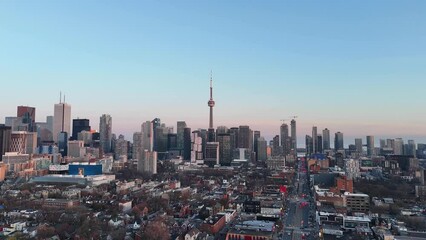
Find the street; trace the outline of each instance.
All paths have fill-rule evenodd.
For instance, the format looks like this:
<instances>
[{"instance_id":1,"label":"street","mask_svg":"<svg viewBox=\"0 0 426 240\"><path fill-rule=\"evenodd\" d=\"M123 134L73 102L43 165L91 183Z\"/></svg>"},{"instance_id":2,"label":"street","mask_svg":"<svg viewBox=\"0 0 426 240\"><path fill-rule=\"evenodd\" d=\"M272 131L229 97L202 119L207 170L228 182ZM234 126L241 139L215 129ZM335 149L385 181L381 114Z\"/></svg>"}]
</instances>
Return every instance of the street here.
<instances>
[{"instance_id":1,"label":"street","mask_svg":"<svg viewBox=\"0 0 426 240\"><path fill-rule=\"evenodd\" d=\"M284 219L283 239L288 240L311 239L315 239L318 235L318 230L312 227L316 226L316 224L309 221L309 217L310 211L313 207L311 195L308 184L307 172L306 163L304 158L300 158L297 164L294 182L294 186L293 190L289 194L287 200L287 207Z\"/></svg>"}]
</instances>

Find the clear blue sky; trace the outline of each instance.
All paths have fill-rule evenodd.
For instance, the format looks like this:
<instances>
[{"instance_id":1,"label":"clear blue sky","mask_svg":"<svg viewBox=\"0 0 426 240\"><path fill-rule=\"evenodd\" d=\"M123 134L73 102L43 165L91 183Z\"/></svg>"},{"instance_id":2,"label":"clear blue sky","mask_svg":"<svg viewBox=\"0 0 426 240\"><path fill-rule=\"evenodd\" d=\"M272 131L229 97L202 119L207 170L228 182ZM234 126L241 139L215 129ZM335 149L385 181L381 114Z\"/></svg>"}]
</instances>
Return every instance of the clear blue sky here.
<instances>
[{"instance_id":1,"label":"clear blue sky","mask_svg":"<svg viewBox=\"0 0 426 240\"><path fill-rule=\"evenodd\" d=\"M37 121L43 121L46 115L53 115L53 104L59 101L59 90L65 92L74 117L89 118L94 128L98 128L99 116L106 112L113 116L113 132L129 136L139 129L143 121L159 117L168 125L175 125L176 120L185 120L193 128L208 127L208 90L210 69L214 71L215 125L236 126L246 124L263 133L268 139L279 132L280 119L293 115L299 115L299 144L314 124L320 129L327 127L333 132L342 131L348 139L368 135L426 139L426 78L426 0L392 1L248 1L227 0L207 1L14 1L0 1L0 80L1 84L0 121L4 122L4 117L16 115L16 105L28 105L37 107Z\"/></svg>"}]
</instances>

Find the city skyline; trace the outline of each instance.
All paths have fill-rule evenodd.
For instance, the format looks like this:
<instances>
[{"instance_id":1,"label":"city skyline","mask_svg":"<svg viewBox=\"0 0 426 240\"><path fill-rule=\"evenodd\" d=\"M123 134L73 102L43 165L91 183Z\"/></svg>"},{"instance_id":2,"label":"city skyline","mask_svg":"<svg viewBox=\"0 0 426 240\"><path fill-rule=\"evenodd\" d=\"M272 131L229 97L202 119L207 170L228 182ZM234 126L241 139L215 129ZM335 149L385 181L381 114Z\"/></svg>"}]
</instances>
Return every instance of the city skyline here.
<instances>
[{"instance_id":1,"label":"city skyline","mask_svg":"<svg viewBox=\"0 0 426 240\"><path fill-rule=\"evenodd\" d=\"M403 142L413 140L417 143L426 143L424 136L412 136L390 135L359 135L347 136L344 132L336 130L334 132L328 128L319 129L317 126L312 126L312 128L307 130L312 131L312 132L307 132L297 133L297 145L299 149L305 147L305 136L312 136L313 129L317 129L322 131L322 134L315 134L318 136L324 136L324 130L326 130L330 133L336 133L340 132L343 133L344 146L345 148L352 144L356 144L356 140L361 138L364 143L363 146L368 146L367 141L367 137L373 137L374 144L379 145L381 140L402 138ZM139 124L139 129L129 132L120 132L114 131L114 125L111 124L110 134L115 134L116 136L123 135L127 141L131 141L133 138L135 133L140 133L140 129L144 130L144 124L150 123L152 119L146 119ZM263 137L268 141L272 141L274 137L282 135L282 127L287 124L285 120L280 120L281 124L276 126L275 133L272 129L272 135L264 134L264 132L260 131L262 137ZM74 128L74 121L89 121L93 128L93 130L99 133L101 128L100 121L96 122L91 119L78 118L70 118L69 128ZM178 120L174 122L166 122L158 118L154 118L161 120L161 123L166 125L166 127L170 127L174 130L174 134L178 132L178 124L182 121L186 123L186 120ZM247 126L251 128L253 132L260 130L255 130L249 125L237 123L233 125L219 125L213 128L215 131L223 127L229 128L236 127ZM114 117L107 113L100 115L100 120L106 116L110 118ZM49 115L47 115L43 121L36 121L36 123L45 123L48 117L54 117ZM192 126L192 131L202 129L209 130L205 127L199 127L193 128ZM331 138L331 145L334 149L334 143L335 138ZM69 103L62 102L61 104L66 104L68 108L73 106ZM27 107L34 108L34 106L22 106L17 106L17 108ZM289 116L296 120L298 116ZM13 115L6 117L13 118L17 117ZM281 147L282 141L281 136L279 138ZM54 104L55 109L60 104ZM0 125L5 123L0 121ZM187 126L191 129L191 124ZM71 137L71 132L67 134ZM35 108L36 112L37 108Z\"/></svg>"},{"instance_id":2,"label":"city skyline","mask_svg":"<svg viewBox=\"0 0 426 240\"><path fill-rule=\"evenodd\" d=\"M113 2L102 3L95 1L87 3L85 9L79 4L41 1L37 3L0 2L0 34L5 37L0 40L6 58L0 58L0 78L6 91L0 109L0 121L16 114L16 106L27 105L37 108L36 121L45 121L45 116L52 115L59 91L64 91L72 108L71 118L88 118L96 130L99 125L99 117L103 114L110 114L114 120L113 133L125 135L129 141L143 122L157 117L168 125L176 126L176 121L183 120L193 129L208 128L208 110L205 106L210 68L214 73L215 95L215 126L231 126L249 125L252 130L259 130L268 141L279 133L280 119L298 115L298 146L303 144L305 135L311 133L312 126L317 126L319 132L328 127L332 135L339 131L344 133L345 145L356 137L375 136L376 145L380 138L397 137L425 142L426 126L422 123L426 115L421 109L425 98L422 93L426 83L423 79L426 71L421 64L425 59L426 49L422 43L426 36L422 26L426 19L423 14L426 4L421 1L400 2L396 1L358 3L354 1L318 3L270 2L266 4L238 1L232 2L227 5L204 2L187 1L179 5L171 1L118 4ZM34 83L34 87L26 87L13 92L16 83ZM209 13L215 16L212 20L206 17Z\"/></svg>"}]
</instances>

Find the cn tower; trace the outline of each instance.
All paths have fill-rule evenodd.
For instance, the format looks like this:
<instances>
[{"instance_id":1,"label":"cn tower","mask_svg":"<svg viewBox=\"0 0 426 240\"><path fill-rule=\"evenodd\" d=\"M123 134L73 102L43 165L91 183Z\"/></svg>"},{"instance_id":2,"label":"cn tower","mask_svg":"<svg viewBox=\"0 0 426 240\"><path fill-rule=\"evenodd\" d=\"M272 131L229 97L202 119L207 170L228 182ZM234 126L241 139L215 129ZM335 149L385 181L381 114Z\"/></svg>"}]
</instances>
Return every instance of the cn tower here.
<instances>
[{"instance_id":1,"label":"cn tower","mask_svg":"<svg viewBox=\"0 0 426 240\"><path fill-rule=\"evenodd\" d=\"M208 141L211 142L215 142L215 132L213 126L213 107L215 106L215 102L213 99L213 90L212 79L212 75L211 73L210 80L210 98L208 102L208 105L210 109L209 123L208 136Z\"/></svg>"}]
</instances>

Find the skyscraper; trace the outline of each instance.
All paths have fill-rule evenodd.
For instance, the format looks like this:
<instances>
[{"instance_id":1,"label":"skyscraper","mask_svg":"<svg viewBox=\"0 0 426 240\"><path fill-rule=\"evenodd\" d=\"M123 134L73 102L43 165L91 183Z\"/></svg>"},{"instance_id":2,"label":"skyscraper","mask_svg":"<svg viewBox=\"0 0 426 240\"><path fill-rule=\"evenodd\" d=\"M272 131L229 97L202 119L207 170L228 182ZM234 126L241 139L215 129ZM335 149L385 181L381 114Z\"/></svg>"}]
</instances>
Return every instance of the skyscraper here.
<instances>
[{"instance_id":1,"label":"skyscraper","mask_svg":"<svg viewBox=\"0 0 426 240\"><path fill-rule=\"evenodd\" d=\"M306 135L305 138L306 153L307 155L311 155L313 152L313 144L312 137L308 135Z\"/></svg>"},{"instance_id":2,"label":"skyscraper","mask_svg":"<svg viewBox=\"0 0 426 240\"><path fill-rule=\"evenodd\" d=\"M280 141L281 145L284 155L286 155L290 153L290 149L291 141L289 136L289 132L288 125L284 123L280 126Z\"/></svg>"},{"instance_id":3,"label":"skyscraper","mask_svg":"<svg viewBox=\"0 0 426 240\"><path fill-rule=\"evenodd\" d=\"M167 151L171 151L174 150L174 151L178 149L177 146L177 134L173 133L168 133L167 136Z\"/></svg>"},{"instance_id":4,"label":"skyscraper","mask_svg":"<svg viewBox=\"0 0 426 240\"><path fill-rule=\"evenodd\" d=\"M183 158L185 160L191 160L191 128L186 127L185 129L184 127L184 141Z\"/></svg>"},{"instance_id":5,"label":"skyscraper","mask_svg":"<svg viewBox=\"0 0 426 240\"><path fill-rule=\"evenodd\" d=\"M116 142L116 145L114 155L115 159L119 159L124 156L125 156L126 159L128 155L128 143L125 139L123 135L119 135L119 137Z\"/></svg>"},{"instance_id":6,"label":"skyscraper","mask_svg":"<svg viewBox=\"0 0 426 240\"><path fill-rule=\"evenodd\" d=\"M143 150L142 141L143 136L142 132L135 132L133 135L133 144L132 159L138 160L139 159L142 157Z\"/></svg>"},{"instance_id":7,"label":"skyscraper","mask_svg":"<svg viewBox=\"0 0 426 240\"><path fill-rule=\"evenodd\" d=\"M336 133L335 134L335 141L334 145L335 151L342 150L344 150L344 144L343 137L343 133L339 132L338 132Z\"/></svg>"},{"instance_id":8,"label":"skyscraper","mask_svg":"<svg viewBox=\"0 0 426 240\"><path fill-rule=\"evenodd\" d=\"M213 127L213 107L215 106L215 102L213 99L213 88L212 81L212 77L211 75L210 82L210 98L208 102L208 105L210 109L209 123L208 136L208 142L215 142L215 131Z\"/></svg>"},{"instance_id":9,"label":"skyscraper","mask_svg":"<svg viewBox=\"0 0 426 240\"><path fill-rule=\"evenodd\" d=\"M177 124L177 148L181 150L183 150L184 146L184 128L188 127L185 121L178 121Z\"/></svg>"},{"instance_id":10,"label":"skyscraper","mask_svg":"<svg viewBox=\"0 0 426 240\"><path fill-rule=\"evenodd\" d=\"M245 148L250 150L251 152L252 148L252 144L253 138L252 132L249 126L241 126L239 127L238 136L238 140L239 148Z\"/></svg>"},{"instance_id":11,"label":"skyscraper","mask_svg":"<svg viewBox=\"0 0 426 240\"><path fill-rule=\"evenodd\" d=\"M212 167L215 165L221 164L219 162L219 143L217 142L207 142L206 149L206 155L204 161L204 163L210 167Z\"/></svg>"},{"instance_id":12,"label":"skyscraper","mask_svg":"<svg viewBox=\"0 0 426 240\"><path fill-rule=\"evenodd\" d=\"M53 128L53 138L54 142L58 142L58 137L59 133L64 132L66 132L68 136L70 135L71 131L71 106L68 104L64 102L60 102L59 104L55 104L54 107Z\"/></svg>"},{"instance_id":13,"label":"skyscraper","mask_svg":"<svg viewBox=\"0 0 426 240\"><path fill-rule=\"evenodd\" d=\"M363 154L363 148L362 139L360 138L356 138L355 140L355 144L356 152L361 154L362 152Z\"/></svg>"},{"instance_id":14,"label":"skyscraper","mask_svg":"<svg viewBox=\"0 0 426 240\"><path fill-rule=\"evenodd\" d=\"M161 120L158 118L156 118L151 121L152 123L153 135L153 151L157 151L158 153L158 149L159 141L157 141L158 137L159 136L158 131L162 131L159 129L161 126Z\"/></svg>"},{"instance_id":15,"label":"skyscraper","mask_svg":"<svg viewBox=\"0 0 426 240\"><path fill-rule=\"evenodd\" d=\"M296 155L297 149L297 141L296 126L296 122L294 118L291 122L291 149L293 149Z\"/></svg>"},{"instance_id":16,"label":"skyscraper","mask_svg":"<svg viewBox=\"0 0 426 240\"><path fill-rule=\"evenodd\" d=\"M69 137L68 132L60 132L58 135L58 143L59 153L64 157L68 155L68 139Z\"/></svg>"},{"instance_id":17,"label":"skyscraper","mask_svg":"<svg viewBox=\"0 0 426 240\"><path fill-rule=\"evenodd\" d=\"M33 132L35 132L36 131L35 126L35 118L36 110L34 107L24 106L18 106L17 109L17 117L21 118L23 124L27 124L28 126L28 131Z\"/></svg>"},{"instance_id":18,"label":"skyscraper","mask_svg":"<svg viewBox=\"0 0 426 240\"><path fill-rule=\"evenodd\" d=\"M232 157L231 142L231 138L229 133L221 133L217 135L217 141L219 144L219 161L220 165L225 166L229 166L231 165Z\"/></svg>"},{"instance_id":19,"label":"skyscraper","mask_svg":"<svg viewBox=\"0 0 426 240\"><path fill-rule=\"evenodd\" d=\"M138 172L143 172L151 174L157 174L157 152L153 151L144 150L142 154L142 156L138 161L137 168Z\"/></svg>"},{"instance_id":20,"label":"skyscraper","mask_svg":"<svg viewBox=\"0 0 426 240\"><path fill-rule=\"evenodd\" d=\"M231 127L229 133L230 131L231 142L231 146L232 152L239 147L238 139L239 137L239 128L235 127Z\"/></svg>"},{"instance_id":21,"label":"skyscraper","mask_svg":"<svg viewBox=\"0 0 426 240\"><path fill-rule=\"evenodd\" d=\"M11 152L16 152L22 154L26 154L27 146L27 132L25 131L12 131L10 137L10 142L9 149L6 151Z\"/></svg>"},{"instance_id":22,"label":"skyscraper","mask_svg":"<svg viewBox=\"0 0 426 240\"><path fill-rule=\"evenodd\" d=\"M89 121L89 119L73 119L73 123L71 140L77 140L78 136L78 132L79 133L83 131L90 131L91 129Z\"/></svg>"},{"instance_id":23,"label":"skyscraper","mask_svg":"<svg viewBox=\"0 0 426 240\"><path fill-rule=\"evenodd\" d=\"M404 142L402 138L396 138L394 142L394 154L397 155L403 155L403 150Z\"/></svg>"},{"instance_id":24,"label":"skyscraper","mask_svg":"<svg viewBox=\"0 0 426 240\"><path fill-rule=\"evenodd\" d=\"M329 129L325 128L323 131L323 150L329 150L331 149L330 144L330 133Z\"/></svg>"},{"instance_id":25,"label":"skyscraper","mask_svg":"<svg viewBox=\"0 0 426 240\"><path fill-rule=\"evenodd\" d=\"M317 153L317 139L318 141L317 136L317 128L318 127L314 126L312 128L312 153L315 153L313 154Z\"/></svg>"},{"instance_id":26,"label":"skyscraper","mask_svg":"<svg viewBox=\"0 0 426 240\"><path fill-rule=\"evenodd\" d=\"M205 135L206 134L202 132L204 131L197 130L195 131L193 131L191 135L191 163L196 164L200 163L204 163L203 140L202 134L203 135Z\"/></svg>"},{"instance_id":27,"label":"skyscraper","mask_svg":"<svg viewBox=\"0 0 426 240\"><path fill-rule=\"evenodd\" d=\"M256 162L258 159L258 139L261 137L260 132L261 131L254 131L253 138L253 147L254 151L256 154L256 160L255 158Z\"/></svg>"},{"instance_id":28,"label":"skyscraper","mask_svg":"<svg viewBox=\"0 0 426 240\"><path fill-rule=\"evenodd\" d=\"M0 124L0 160L2 160L2 156L8 151L10 147L11 133L11 127L6 126L2 124Z\"/></svg>"},{"instance_id":29,"label":"skyscraper","mask_svg":"<svg viewBox=\"0 0 426 240\"><path fill-rule=\"evenodd\" d=\"M406 150L405 155L411 155L415 157L416 157L416 145L414 140L408 140L407 148L407 152Z\"/></svg>"},{"instance_id":30,"label":"skyscraper","mask_svg":"<svg viewBox=\"0 0 426 240\"><path fill-rule=\"evenodd\" d=\"M111 116L107 114L103 114L100 118L100 124L99 128L100 138L100 145L103 151L103 153L110 153L112 149L112 118Z\"/></svg>"},{"instance_id":31,"label":"skyscraper","mask_svg":"<svg viewBox=\"0 0 426 240\"><path fill-rule=\"evenodd\" d=\"M266 161L267 159L267 142L263 137L259 137L257 141L257 155L258 161Z\"/></svg>"},{"instance_id":32,"label":"skyscraper","mask_svg":"<svg viewBox=\"0 0 426 240\"><path fill-rule=\"evenodd\" d=\"M366 137L367 147L367 155L369 156L373 156L374 154L375 145L374 144L374 136L368 136Z\"/></svg>"},{"instance_id":33,"label":"skyscraper","mask_svg":"<svg viewBox=\"0 0 426 240\"><path fill-rule=\"evenodd\" d=\"M153 151L153 134L154 136L153 129L153 123L149 121L147 121L143 123L141 128L142 136L142 151L146 150L150 152Z\"/></svg>"},{"instance_id":34,"label":"skyscraper","mask_svg":"<svg viewBox=\"0 0 426 240\"><path fill-rule=\"evenodd\" d=\"M281 154L281 150L279 138L279 135L276 135L273 139L272 152L272 156L279 156Z\"/></svg>"},{"instance_id":35,"label":"skyscraper","mask_svg":"<svg viewBox=\"0 0 426 240\"><path fill-rule=\"evenodd\" d=\"M323 144L322 146L323 139L321 134L318 134L317 137L316 145L317 153L323 153Z\"/></svg>"}]
</instances>

